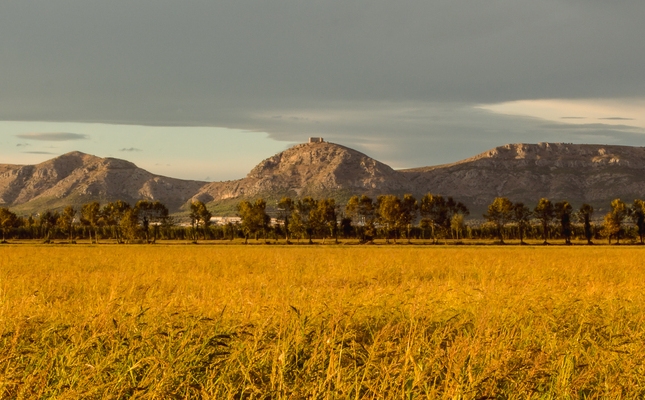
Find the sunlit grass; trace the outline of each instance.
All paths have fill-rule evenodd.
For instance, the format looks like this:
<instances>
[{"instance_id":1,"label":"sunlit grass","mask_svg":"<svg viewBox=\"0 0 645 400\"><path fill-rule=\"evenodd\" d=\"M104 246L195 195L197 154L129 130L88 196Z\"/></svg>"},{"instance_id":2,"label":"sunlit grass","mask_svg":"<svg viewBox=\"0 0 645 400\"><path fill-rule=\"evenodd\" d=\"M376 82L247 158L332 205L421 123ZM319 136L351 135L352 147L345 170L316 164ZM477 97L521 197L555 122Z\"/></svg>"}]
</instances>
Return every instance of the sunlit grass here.
<instances>
[{"instance_id":1,"label":"sunlit grass","mask_svg":"<svg viewBox=\"0 0 645 400\"><path fill-rule=\"evenodd\" d=\"M634 247L401 247L160 246L20 246L0 247L0 398L47 398L186 398L487 398L637 398L645 396L645 272L642 266L645 249Z\"/></svg>"}]
</instances>

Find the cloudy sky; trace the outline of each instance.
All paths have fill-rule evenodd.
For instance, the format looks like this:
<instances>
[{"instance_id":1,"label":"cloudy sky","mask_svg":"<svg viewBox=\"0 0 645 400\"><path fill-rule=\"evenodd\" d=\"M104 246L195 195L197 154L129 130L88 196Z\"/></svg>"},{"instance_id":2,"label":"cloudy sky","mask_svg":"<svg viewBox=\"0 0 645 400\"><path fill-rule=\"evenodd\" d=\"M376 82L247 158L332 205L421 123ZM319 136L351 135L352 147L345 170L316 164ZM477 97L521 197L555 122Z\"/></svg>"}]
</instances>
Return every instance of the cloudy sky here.
<instances>
[{"instance_id":1,"label":"cloudy sky","mask_svg":"<svg viewBox=\"0 0 645 400\"><path fill-rule=\"evenodd\" d=\"M34 163L71 150L129 159L154 172L187 178L215 180L241 178L255 163L312 135L353 147L397 168L431 165L455 161L509 142L537 143L545 141L645 145L645 3L641 0L602 1L598 0L446 0L392 1L280 0L234 1L116 0L105 2L74 0L23 0L3 3L0 9L0 163Z\"/></svg>"}]
</instances>

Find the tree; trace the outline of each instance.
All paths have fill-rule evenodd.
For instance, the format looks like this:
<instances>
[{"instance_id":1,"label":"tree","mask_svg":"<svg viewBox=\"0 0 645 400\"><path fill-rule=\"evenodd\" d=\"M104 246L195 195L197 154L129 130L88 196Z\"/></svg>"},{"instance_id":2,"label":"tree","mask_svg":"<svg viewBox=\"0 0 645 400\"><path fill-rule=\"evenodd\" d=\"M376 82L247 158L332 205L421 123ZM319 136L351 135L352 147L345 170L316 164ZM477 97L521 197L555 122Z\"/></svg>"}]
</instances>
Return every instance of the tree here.
<instances>
[{"instance_id":1,"label":"tree","mask_svg":"<svg viewBox=\"0 0 645 400\"><path fill-rule=\"evenodd\" d=\"M528 207L521 202L513 203L513 210L512 221L516 223L518 227L518 231L520 239L520 244L526 244L523 240L526 230L530 225L530 221L532 217L532 213Z\"/></svg>"},{"instance_id":2,"label":"tree","mask_svg":"<svg viewBox=\"0 0 645 400\"><path fill-rule=\"evenodd\" d=\"M75 217L77 213L76 209L71 205L66 207L60 215L57 222L60 227L67 231L68 239L69 243L74 243L73 236Z\"/></svg>"},{"instance_id":3,"label":"tree","mask_svg":"<svg viewBox=\"0 0 645 400\"><path fill-rule=\"evenodd\" d=\"M39 224L41 228L42 233L46 243L50 242L51 231L56 227L57 222L59 218L59 214L57 212L53 212L49 210L47 210L39 215Z\"/></svg>"},{"instance_id":4,"label":"tree","mask_svg":"<svg viewBox=\"0 0 645 400\"><path fill-rule=\"evenodd\" d=\"M311 210L311 214L310 219L315 231L317 231L321 233L323 237L323 245L328 231L331 236L336 237L336 243L337 241L337 218L335 200L330 198L327 199L323 199L318 201L315 208Z\"/></svg>"},{"instance_id":5,"label":"tree","mask_svg":"<svg viewBox=\"0 0 645 400\"><path fill-rule=\"evenodd\" d=\"M18 218L16 214L12 212L7 208L0 208L0 226L2 229L2 243L6 243L6 237L10 230L17 226L18 222Z\"/></svg>"},{"instance_id":6,"label":"tree","mask_svg":"<svg viewBox=\"0 0 645 400\"><path fill-rule=\"evenodd\" d=\"M645 201L639 199L635 199L629 211L630 216L637 229L640 241L640 245L644 243L645 231Z\"/></svg>"},{"instance_id":7,"label":"tree","mask_svg":"<svg viewBox=\"0 0 645 400\"><path fill-rule=\"evenodd\" d=\"M550 200L546 198L541 198L538 203L534 210L534 214L535 218L541 222L543 233L543 244L548 244L547 237L548 239L548 229L551 222L555 216L555 212L554 207Z\"/></svg>"},{"instance_id":8,"label":"tree","mask_svg":"<svg viewBox=\"0 0 645 400\"><path fill-rule=\"evenodd\" d=\"M262 199L257 199L254 204L247 201L243 201L238 204L237 210L237 214L241 219L241 227L245 237L245 244L247 244L249 236L255 234L257 241L257 236L260 231L265 231L268 227L270 222L270 218L266 212L266 202Z\"/></svg>"},{"instance_id":9,"label":"tree","mask_svg":"<svg viewBox=\"0 0 645 400\"><path fill-rule=\"evenodd\" d=\"M514 213L513 203L506 197L496 197L492 203L488 207L488 212L483 217L495 225L500 243L504 244L503 231L504 226L510 221L512 220Z\"/></svg>"},{"instance_id":10,"label":"tree","mask_svg":"<svg viewBox=\"0 0 645 400\"><path fill-rule=\"evenodd\" d=\"M129 242L137 239L140 235L141 228L139 222L139 217L136 209L131 208L124 211L119 221L119 225L118 229L120 230L122 239L124 239Z\"/></svg>"},{"instance_id":11,"label":"tree","mask_svg":"<svg viewBox=\"0 0 645 400\"><path fill-rule=\"evenodd\" d=\"M110 202L106 204L103 208L101 212L101 219L104 225L110 227L113 231L114 238L118 241L116 242L121 244L122 240L120 232L121 222L126 212L131 209L130 205L128 203L121 200L117 200L116 202Z\"/></svg>"},{"instance_id":12,"label":"tree","mask_svg":"<svg viewBox=\"0 0 645 400\"><path fill-rule=\"evenodd\" d=\"M210 226L210 222L212 215L208 210L205 204L198 200L191 203L190 208L190 212L189 216L191 220L191 224L195 233L194 241L198 240L197 239L197 232L200 225L203 229L203 236L206 241L206 229ZM146 227L144 219L144 231Z\"/></svg>"},{"instance_id":13,"label":"tree","mask_svg":"<svg viewBox=\"0 0 645 400\"><path fill-rule=\"evenodd\" d=\"M611 238L616 237L616 243L620 244L620 239L623 233L623 225L624 221L628 215L628 208L626 204L619 199L614 199L611 203L611 210L604 218L604 227L603 232L608 238L609 243L611 243Z\"/></svg>"},{"instance_id":14,"label":"tree","mask_svg":"<svg viewBox=\"0 0 645 400\"><path fill-rule=\"evenodd\" d=\"M284 197L277 203L278 217L278 221L282 221L284 228L285 239L287 243L290 243L289 238L290 238L289 225L290 222L289 219L295 208L295 202L289 197Z\"/></svg>"},{"instance_id":15,"label":"tree","mask_svg":"<svg viewBox=\"0 0 645 400\"><path fill-rule=\"evenodd\" d=\"M442 237L451 231L451 222L456 213L465 216L469 215L469 211L463 203L457 202L451 197L445 198L440 195L434 195L428 192L421 200L419 208L422 218L421 227L431 227L433 238L433 243L435 242L437 231Z\"/></svg>"},{"instance_id":16,"label":"tree","mask_svg":"<svg viewBox=\"0 0 645 400\"><path fill-rule=\"evenodd\" d=\"M390 235L394 232L394 243L396 243L397 230L401 212L401 201L397 196L391 195L381 195L377 197L376 208L377 206L378 222L383 228L387 243L389 244Z\"/></svg>"},{"instance_id":17,"label":"tree","mask_svg":"<svg viewBox=\"0 0 645 400\"><path fill-rule=\"evenodd\" d=\"M572 230L571 217L573 212L573 208L570 203L565 201L555 203L554 208L555 217L556 216L560 222L561 228L561 234L565 240L565 244L569 245L571 244L570 237L571 239Z\"/></svg>"},{"instance_id":18,"label":"tree","mask_svg":"<svg viewBox=\"0 0 645 400\"><path fill-rule=\"evenodd\" d=\"M593 207L586 203L582 205L577 213L577 217L579 221L583 224L584 234L588 244L592 245L593 232L591 224L591 221L594 211Z\"/></svg>"},{"instance_id":19,"label":"tree","mask_svg":"<svg viewBox=\"0 0 645 400\"><path fill-rule=\"evenodd\" d=\"M408 243L410 243L411 237L411 231L412 225L417 217L417 213L419 208L417 200L410 194L405 194L402 199L400 204L400 215L398 223L399 227L406 230L406 235Z\"/></svg>"},{"instance_id":20,"label":"tree","mask_svg":"<svg viewBox=\"0 0 645 400\"><path fill-rule=\"evenodd\" d=\"M344 239L345 238L346 239L350 237L352 233L353 229L352 223L352 219L348 217L343 217L340 222L340 226L339 228L342 233Z\"/></svg>"},{"instance_id":21,"label":"tree","mask_svg":"<svg viewBox=\"0 0 645 400\"><path fill-rule=\"evenodd\" d=\"M372 199L365 195L355 196L350 198L346 206L345 211L346 215L351 219L359 237L361 242L372 242L375 233L376 211L374 203Z\"/></svg>"},{"instance_id":22,"label":"tree","mask_svg":"<svg viewBox=\"0 0 645 400\"><path fill-rule=\"evenodd\" d=\"M153 202L146 200L140 200L134 205L135 212L143 228L147 243L151 243L150 239L149 228L151 223L153 227L153 236L152 243L156 243L157 238L160 225L169 223L169 211L165 205L158 201ZM212 216L203 203L199 202L202 205L198 207L200 213L199 217L205 230L210 224L210 220ZM205 218L208 222L203 222Z\"/></svg>"},{"instance_id":23,"label":"tree","mask_svg":"<svg viewBox=\"0 0 645 400\"><path fill-rule=\"evenodd\" d=\"M295 212L293 218L297 213L297 222L301 227L301 228L307 235L309 240L309 244L313 244L312 238L315 228L316 223L315 218L312 221L312 211L316 209L318 204L317 200L313 199L314 198L308 196L296 202Z\"/></svg>"},{"instance_id":24,"label":"tree","mask_svg":"<svg viewBox=\"0 0 645 400\"><path fill-rule=\"evenodd\" d=\"M98 239L97 229L101 215L101 211L99 202L94 201L89 203L84 204L81 209L81 224L89 227L90 237L90 241L92 244L92 231L94 231L94 237L95 243L99 244Z\"/></svg>"},{"instance_id":25,"label":"tree","mask_svg":"<svg viewBox=\"0 0 645 400\"><path fill-rule=\"evenodd\" d=\"M459 240L460 238L460 233L464 228L464 216L461 214L455 214L451 219L451 231L454 231L456 239Z\"/></svg>"}]
</instances>

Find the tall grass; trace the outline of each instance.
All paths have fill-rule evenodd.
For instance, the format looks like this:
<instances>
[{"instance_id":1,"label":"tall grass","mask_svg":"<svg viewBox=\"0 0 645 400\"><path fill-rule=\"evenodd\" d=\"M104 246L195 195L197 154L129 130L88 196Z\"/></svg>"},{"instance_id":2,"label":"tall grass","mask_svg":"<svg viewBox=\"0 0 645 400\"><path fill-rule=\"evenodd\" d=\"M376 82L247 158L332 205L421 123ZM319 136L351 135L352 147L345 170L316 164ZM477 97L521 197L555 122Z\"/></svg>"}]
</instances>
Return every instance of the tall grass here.
<instances>
[{"instance_id":1,"label":"tall grass","mask_svg":"<svg viewBox=\"0 0 645 400\"><path fill-rule=\"evenodd\" d=\"M349 398L645 398L645 270L642 263L645 248L534 248L474 247L464 248L284 247L96 246L62 247L24 246L2 247L0 257L0 398Z\"/></svg>"}]
</instances>

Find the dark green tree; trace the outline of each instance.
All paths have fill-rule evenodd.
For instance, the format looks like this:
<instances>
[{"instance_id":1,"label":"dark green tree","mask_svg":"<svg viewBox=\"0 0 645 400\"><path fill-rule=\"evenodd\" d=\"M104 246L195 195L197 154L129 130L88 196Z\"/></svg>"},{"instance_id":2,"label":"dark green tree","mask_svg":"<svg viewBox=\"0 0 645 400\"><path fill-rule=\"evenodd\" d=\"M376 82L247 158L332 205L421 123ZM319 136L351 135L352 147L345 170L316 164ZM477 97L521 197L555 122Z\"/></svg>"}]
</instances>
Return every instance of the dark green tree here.
<instances>
[{"instance_id":1,"label":"dark green tree","mask_svg":"<svg viewBox=\"0 0 645 400\"><path fill-rule=\"evenodd\" d=\"M114 237L118 243L122 243L122 239L120 230L121 226L121 221L127 211L131 209L131 207L127 202L120 200L107 203L103 208L101 212L101 219L103 224L111 229Z\"/></svg>"},{"instance_id":2,"label":"dark green tree","mask_svg":"<svg viewBox=\"0 0 645 400\"><path fill-rule=\"evenodd\" d=\"M77 211L72 205L66 207L60 215L57 223L62 229L66 231L68 238L69 243L75 243L73 236L74 227L75 219Z\"/></svg>"},{"instance_id":3,"label":"dark green tree","mask_svg":"<svg viewBox=\"0 0 645 400\"><path fill-rule=\"evenodd\" d=\"M388 244L391 236L394 235L394 243L396 244L398 230L401 213L401 199L394 195L381 195L377 197L376 205L378 218L378 222L382 228L385 237Z\"/></svg>"},{"instance_id":4,"label":"dark green tree","mask_svg":"<svg viewBox=\"0 0 645 400\"><path fill-rule=\"evenodd\" d=\"M310 216L311 222L314 227L314 230L318 232L323 236L323 245L329 232L331 237L335 237L337 243L337 217L335 200L330 198L322 199L318 201L315 208L311 210Z\"/></svg>"},{"instance_id":5,"label":"dark green tree","mask_svg":"<svg viewBox=\"0 0 645 400\"><path fill-rule=\"evenodd\" d=\"M295 202L289 197L284 197L278 202L277 206L278 216L277 220L283 224L284 228L284 233L286 242L290 244L290 232L289 230L290 218L292 214L295 209Z\"/></svg>"},{"instance_id":6,"label":"dark green tree","mask_svg":"<svg viewBox=\"0 0 645 400\"><path fill-rule=\"evenodd\" d=\"M419 207L418 203L414 196L410 194L405 194L402 199L400 205L400 216L398 222L399 229L405 230L408 243L412 242L411 241L411 230L414 222L417 218Z\"/></svg>"},{"instance_id":7,"label":"dark green tree","mask_svg":"<svg viewBox=\"0 0 645 400\"><path fill-rule=\"evenodd\" d=\"M312 237L315 231L317 222L315 218L312 219L312 212L318 207L318 201L309 196L297 201L294 213L291 217L296 219L297 223L308 237L308 243L313 244Z\"/></svg>"},{"instance_id":8,"label":"dark green tree","mask_svg":"<svg viewBox=\"0 0 645 400\"><path fill-rule=\"evenodd\" d=\"M513 219L514 213L514 207L512 202L507 197L496 197L488 207L488 211L484 216L487 220L495 225L497 234L501 244L504 244L503 228L506 224Z\"/></svg>"},{"instance_id":9,"label":"dark green tree","mask_svg":"<svg viewBox=\"0 0 645 400\"><path fill-rule=\"evenodd\" d=\"M169 217L169 211L163 203L156 201L141 200L136 203L134 208L135 213L141 224L147 243L155 243L159 234L159 227L163 225L167 225L172 221ZM206 234L206 230L210 224L210 220L212 216L204 204L199 201L198 211L201 224L204 230L204 239ZM151 241L150 237L150 226L152 226L153 233ZM203 222L205 218L209 218L207 222ZM192 203L191 205L191 214L192 212Z\"/></svg>"},{"instance_id":10,"label":"dark green tree","mask_svg":"<svg viewBox=\"0 0 645 400\"><path fill-rule=\"evenodd\" d=\"M371 198L365 195L359 196L352 196L349 200L346 206L345 211L346 216L351 219L353 226L357 233L361 242L372 242L375 235L376 218L377 219L375 204Z\"/></svg>"},{"instance_id":11,"label":"dark green tree","mask_svg":"<svg viewBox=\"0 0 645 400\"><path fill-rule=\"evenodd\" d=\"M238 204L237 209L237 214L241 220L241 228L245 237L245 244L247 244L250 236L255 235L257 241L259 233L266 232L270 223L270 218L266 211L266 202L262 199L257 199L253 204L248 201L243 201Z\"/></svg>"},{"instance_id":12,"label":"dark green tree","mask_svg":"<svg viewBox=\"0 0 645 400\"><path fill-rule=\"evenodd\" d=\"M0 227L2 230L2 243L6 243L6 238L8 233L14 228L18 225L19 220L16 214L12 212L7 208L0 208Z\"/></svg>"},{"instance_id":13,"label":"dark green tree","mask_svg":"<svg viewBox=\"0 0 645 400\"><path fill-rule=\"evenodd\" d=\"M610 244L612 238L616 238L616 244L619 244L624 231L623 224L628 215L628 208L626 204L619 199L614 199L611 203L611 210L604 218L604 223L603 232L608 239Z\"/></svg>"},{"instance_id":14,"label":"dark green tree","mask_svg":"<svg viewBox=\"0 0 645 400\"><path fill-rule=\"evenodd\" d=\"M635 226L636 226L640 241L640 245L644 243L645 231L645 201L639 199L635 199L632 205L629 210L629 214Z\"/></svg>"},{"instance_id":15,"label":"dark green tree","mask_svg":"<svg viewBox=\"0 0 645 400\"><path fill-rule=\"evenodd\" d=\"M38 223L40 227L44 240L45 238L45 243L49 243L51 240L51 235L52 231L56 228L59 217L58 212L54 212L47 210L39 215Z\"/></svg>"},{"instance_id":16,"label":"dark green tree","mask_svg":"<svg viewBox=\"0 0 645 400\"><path fill-rule=\"evenodd\" d=\"M549 227L552 221L555 217L555 212L554 207L552 203L549 199L545 198L541 198L538 203L534 210L534 214L535 218L541 222L543 234L543 244L548 244L548 233Z\"/></svg>"},{"instance_id":17,"label":"dark green tree","mask_svg":"<svg viewBox=\"0 0 645 400\"><path fill-rule=\"evenodd\" d=\"M469 210L463 203L455 201L452 197L445 198L440 195L435 195L428 193L422 198L419 206L419 210L422 218L421 223L421 227L430 227L432 231L433 243L436 241L437 236L446 236L451 230L452 221L455 215L460 214L464 216L469 215Z\"/></svg>"},{"instance_id":18,"label":"dark green tree","mask_svg":"<svg viewBox=\"0 0 645 400\"><path fill-rule=\"evenodd\" d=\"M513 212L512 221L517 224L520 240L520 244L526 244L523 240L526 231L530 226L530 222L532 217L532 213L530 209L521 202L513 203Z\"/></svg>"},{"instance_id":19,"label":"dark green tree","mask_svg":"<svg viewBox=\"0 0 645 400\"><path fill-rule=\"evenodd\" d=\"M587 244L592 245L593 233L591 222L593 216L594 210L592 206L585 203L580 208L577 213L577 217L579 222L583 224L584 234L587 241Z\"/></svg>"},{"instance_id":20,"label":"dark green tree","mask_svg":"<svg viewBox=\"0 0 645 400\"><path fill-rule=\"evenodd\" d=\"M561 230L562 235L565 240L565 244L570 245L571 243L572 228L572 224L571 217L572 219L573 208L570 203L565 201L555 203L554 208L555 215L560 222Z\"/></svg>"},{"instance_id":21,"label":"dark green tree","mask_svg":"<svg viewBox=\"0 0 645 400\"><path fill-rule=\"evenodd\" d=\"M190 208L190 212L189 217L191 221L191 225L193 229L194 235L194 241L198 240L197 233L200 227L202 228L203 237L206 241L206 231L210 225L211 221L212 215L203 202L198 200L191 203ZM145 230L145 224L144 227Z\"/></svg>"},{"instance_id":22,"label":"dark green tree","mask_svg":"<svg viewBox=\"0 0 645 400\"><path fill-rule=\"evenodd\" d=\"M101 217L101 210L99 202L94 201L89 203L84 204L81 209L81 224L89 228L90 242L94 242L98 244L98 228ZM94 232L94 241L92 239L92 232Z\"/></svg>"}]
</instances>

